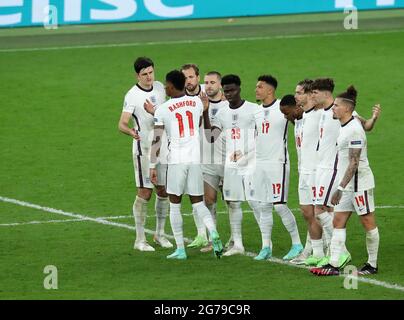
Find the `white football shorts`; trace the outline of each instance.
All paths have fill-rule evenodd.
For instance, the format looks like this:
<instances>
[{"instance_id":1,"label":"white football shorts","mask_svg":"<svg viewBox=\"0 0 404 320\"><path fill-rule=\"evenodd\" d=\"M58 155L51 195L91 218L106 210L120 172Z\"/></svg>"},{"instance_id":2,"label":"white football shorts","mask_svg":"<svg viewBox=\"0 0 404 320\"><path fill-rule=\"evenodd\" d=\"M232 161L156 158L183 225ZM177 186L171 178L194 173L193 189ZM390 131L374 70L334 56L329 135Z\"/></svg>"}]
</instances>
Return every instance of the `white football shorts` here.
<instances>
[{"instance_id":1,"label":"white football shorts","mask_svg":"<svg viewBox=\"0 0 404 320\"><path fill-rule=\"evenodd\" d=\"M149 156L145 155L133 155L134 170L136 186L139 188L146 188L153 189L155 186L151 183L150 178L150 172L149 167L150 163ZM167 166L166 164L158 164L156 167L157 171L158 185L161 186L166 186Z\"/></svg>"},{"instance_id":2,"label":"white football shorts","mask_svg":"<svg viewBox=\"0 0 404 320\"><path fill-rule=\"evenodd\" d=\"M321 168L317 168L316 172L315 183L315 205L322 205L332 207L331 200L332 196L337 189L338 185L336 178L337 170Z\"/></svg>"},{"instance_id":3,"label":"white football shorts","mask_svg":"<svg viewBox=\"0 0 404 320\"><path fill-rule=\"evenodd\" d=\"M199 164L169 164L167 174L167 184L166 188L168 194L174 194L178 196L187 194L193 196L202 196L204 193L202 172L201 168Z\"/></svg>"},{"instance_id":4,"label":"white football shorts","mask_svg":"<svg viewBox=\"0 0 404 320\"><path fill-rule=\"evenodd\" d=\"M300 173L299 178L299 186L298 190L299 196L299 204L302 205L314 205L315 201L315 172L309 174L305 173Z\"/></svg>"},{"instance_id":5,"label":"white football shorts","mask_svg":"<svg viewBox=\"0 0 404 320\"><path fill-rule=\"evenodd\" d=\"M375 211L374 198L374 188L369 190L359 191L358 192L350 191L343 191L339 204L334 207L334 212L355 212L359 215L364 215Z\"/></svg>"}]
</instances>

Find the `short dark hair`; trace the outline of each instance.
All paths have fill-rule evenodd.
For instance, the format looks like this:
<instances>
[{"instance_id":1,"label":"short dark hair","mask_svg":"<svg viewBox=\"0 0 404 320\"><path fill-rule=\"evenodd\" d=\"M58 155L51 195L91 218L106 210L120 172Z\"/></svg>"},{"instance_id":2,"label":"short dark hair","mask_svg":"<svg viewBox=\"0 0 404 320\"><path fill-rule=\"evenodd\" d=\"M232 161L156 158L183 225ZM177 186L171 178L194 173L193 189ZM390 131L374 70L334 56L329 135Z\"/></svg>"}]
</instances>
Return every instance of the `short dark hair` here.
<instances>
[{"instance_id":1,"label":"short dark hair","mask_svg":"<svg viewBox=\"0 0 404 320\"><path fill-rule=\"evenodd\" d=\"M288 107L295 107L296 105L296 101L293 95L289 94L287 95L286 95L281 99L280 104L281 107L285 106Z\"/></svg>"},{"instance_id":2,"label":"short dark hair","mask_svg":"<svg viewBox=\"0 0 404 320\"><path fill-rule=\"evenodd\" d=\"M198 76L200 72L199 71L199 67L195 64L185 64L181 67L181 71L191 69L191 68L196 72L194 73Z\"/></svg>"},{"instance_id":3,"label":"short dark hair","mask_svg":"<svg viewBox=\"0 0 404 320\"><path fill-rule=\"evenodd\" d=\"M222 77L220 73L216 71L211 71L205 74L208 75L216 75L219 80L221 81Z\"/></svg>"},{"instance_id":4,"label":"short dark hair","mask_svg":"<svg viewBox=\"0 0 404 320\"><path fill-rule=\"evenodd\" d=\"M166 74L166 82L170 82L176 89L181 91L184 90L185 86L185 80L186 82L185 76L181 71L177 70L173 70Z\"/></svg>"},{"instance_id":5,"label":"short dark hair","mask_svg":"<svg viewBox=\"0 0 404 320\"><path fill-rule=\"evenodd\" d=\"M224 76L221 81L222 86L225 85L232 84L236 84L237 86L241 86L241 81L239 76L238 75L230 74Z\"/></svg>"},{"instance_id":6,"label":"short dark hair","mask_svg":"<svg viewBox=\"0 0 404 320\"><path fill-rule=\"evenodd\" d=\"M258 81L262 81L265 82L270 85L276 89L278 85L278 82L276 78L271 75L262 75L258 77Z\"/></svg>"},{"instance_id":7,"label":"short dark hair","mask_svg":"<svg viewBox=\"0 0 404 320\"><path fill-rule=\"evenodd\" d=\"M134 68L136 73L140 73L141 70L145 68L147 68L151 66L154 67L154 63L153 62L150 58L144 57L139 57L135 60L134 64Z\"/></svg>"},{"instance_id":8,"label":"short dark hair","mask_svg":"<svg viewBox=\"0 0 404 320\"><path fill-rule=\"evenodd\" d=\"M311 87L312 87L312 90L327 91L331 92L331 94L334 90L334 86L335 87L333 79L329 78L319 78L314 80Z\"/></svg>"},{"instance_id":9,"label":"short dark hair","mask_svg":"<svg viewBox=\"0 0 404 320\"><path fill-rule=\"evenodd\" d=\"M303 80L298 83L299 86L302 86L305 93L313 91L312 90L312 86L313 80L309 79L308 80L307 78Z\"/></svg>"},{"instance_id":10,"label":"short dark hair","mask_svg":"<svg viewBox=\"0 0 404 320\"><path fill-rule=\"evenodd\" d=\"M337 97L338 98L342 99L351 104L354 109L356 105L356 102L358 93L356 89L355 89L353 85L350 85L345 92L339 94Z\"/></svg>"}]
</instances>

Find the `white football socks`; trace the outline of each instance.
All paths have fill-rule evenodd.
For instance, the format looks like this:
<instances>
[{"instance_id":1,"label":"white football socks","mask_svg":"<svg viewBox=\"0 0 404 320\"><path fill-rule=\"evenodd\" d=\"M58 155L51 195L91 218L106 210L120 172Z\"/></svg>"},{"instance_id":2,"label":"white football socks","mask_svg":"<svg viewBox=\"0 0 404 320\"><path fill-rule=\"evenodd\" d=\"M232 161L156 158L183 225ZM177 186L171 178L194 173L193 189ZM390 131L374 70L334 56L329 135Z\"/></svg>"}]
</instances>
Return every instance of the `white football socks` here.
<instances>
[{"instance_id":1,"label":"white football socks","mask_svg":"<svg viewBox=\"0 0 404 320\"><path fill-rule=\"evenodd\" d=\"M368 255L368 262L372 267L377 268L377 259L379 244L379 234L377 226L375 229L366 232L366 243Z\"/></svg>"},{"instance_id":2,"label":"white football socks","mask_svg":"<svg viewBox=\"0 0 404 320\"><path fill-rule=\"evenodd\" d=\"M205 239L207 239L206 229L202 219L200 217L195 210L194 208L193 211L193 216L194 220L197 230L197 235L204 238Z\"/></svg>"},{"instance_id":3,"label":"white football socks","mask_svg":"<svg viewBox=\"0 0 404 320\"><path fill-rule=\"evenodd\" d=\"M310 234L307 230L306 241L305 246L303 251L302 254L306 256L310 256L312 253L312 246L311 241Z\"/></svg>"},{"instance_id":4,"label":"white football socks","mask_svg":"<svg viewBox=\"0 0 404 320\"><path fill-rule=\"evenodd\" d=\"M317 214L316 217L322 227L324 236L326 241L327 247L330 247L331 238L333 235L333 228L334 230L333 223L333 215L326 211L319 214Z\"/></svg>"},{"instance_id":5,"label":"white football socks","mask_svg":"<svg viewBox=\"0 0 404 320\"><path fill-rule=\"evenodd\" d=\"M155 208L156 216L156 234L157 238L158 238L164 234L165 224L166 219L168 211L169 211L169 202L168 198L164 198L162 197L156 196Z\"/></svg>"},{"instance_id":6,"label":"white football socks","mask_svg":"<svg viewBox=\"0 0 404 320\"><path fill-rule=\"evenodd\" d=\"M295 217L291 211L286 204L278 204L274 205L275 210L280 217L282 221L282 222L289 233L292 241L292 244L301 244L301 242Z\"/></svg>"},{"instance_id":7,"label":"white football socks","mask_svg":"<svg viewBox=\"0 0 404 320\"><path fill-rule=\"evenodd\" d=\"M176 243L178 249L184 249L183 228L183 221L180 209L181 209L181 204L178 204L170 203L170 220L171 226Z\"/></svg>"},{"instance_id":8,"label":"white football socks","mask_svg":"<svg viewBox=\"0 0 404 320\"><path fill-rule=\"evenodd\" d=\"M234 246L237 247L243 248L242 235L242 217L241 202L240 202L233 201L229 202L229 216L231 231L232 237L234 242Z\"/></svg>"},{"instance_id":9,"label":"white football socks","mask_svg":"<svg viewBox=\"0 0 404 320\"><path fill-rule=\"evenodd\" d=\"M272 216L273 204L271 203L260 203L260 219L259 226L261 231L262 239L262 248L269 247L270 247L272 251L272 244L271 239L273 224L273 214Z\"/></svg>"},{"instance_id":10,"label":"white football socks","mask_svg":"<svg viewBox=\"0 0 404 320\"><path fill-rule=\"evenodd\" d=\"M260 225L260 221L261 209L260 202L256 201L248 201L249 206L250 206L253 211L254 216L256 221L258 225Z\"/></svg>"},{"instance_id":11,"label":"white football socks","mask_svg":"<svg viewBox=\"0 0 404 320\"><path fill-rule=\"evenodd\" d=\"M203 201L200 202L192 204L193 209L199 217L201 221L202 221L204 225L204 229L205 229L205 225L209 232L210 233L217 230L216 229L215 224L212 216L211 213L205 205Z\"/></svg>"},{"instance_id":12,"label":"white football socks","mask_svg":"<svg viewBox=\"0 0 404 320\"><path fill-rule=\"evenodd\" d=\"M323 241L322 239L314 240L316 239L311 239L311 243L313 251L313 256L316 258L323 258L324 256Z\"/></svg>"},{"instance_id":13,"label":"white football socks","mask_svg":"<svg viewBox=\"0 0 404 320\"><path fill-rule=\"evenodd\" d=\"M341 229L337 229L335 228L332 235L330 247L331 256L330 257L330 264L335 267L339 267L339 260L340 256L344 251L346 239L346 228Z\"/></svg>"},{"instance_id":14,"label":"white football socks","mask_svg":"<svg viewBox=\"0 0 404 320\"><path fill-rule=\"evenodd\" d=\"M148 201L137 196L136 197L136 198L133 205L133 213L135 221L136 233L136 242L140 242L146 240L144 228L146 221L147 209Z\"/></svg>"},{"instance_id":15,"label":"white football socks","mask_svg":"<svg viewBox=\"0 0 404 320\"><path fill-rule=\"evenodd\" d=\"M214 222L215 226L217 226L217 222L216 205L218 204L214 203L213 204L207 205L206 206L210 212Z\"/></svg>"}]
</instances>

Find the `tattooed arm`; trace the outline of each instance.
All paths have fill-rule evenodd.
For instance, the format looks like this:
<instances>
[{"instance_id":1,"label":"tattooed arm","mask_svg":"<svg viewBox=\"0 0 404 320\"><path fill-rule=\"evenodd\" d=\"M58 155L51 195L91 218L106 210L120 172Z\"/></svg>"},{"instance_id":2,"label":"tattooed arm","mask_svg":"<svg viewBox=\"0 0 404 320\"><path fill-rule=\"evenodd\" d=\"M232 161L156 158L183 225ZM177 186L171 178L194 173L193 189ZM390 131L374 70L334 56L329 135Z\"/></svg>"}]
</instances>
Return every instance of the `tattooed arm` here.
<instances>
[{"instance_id":1,"label":"tattooed arm","mask_svg":"<svg viewBox=\"0 0 404 320\"><path fill-rule=\"evenodd\" d=\"M164 130L164 126L163 125L159 125L154 127L154 135L151 148L150 169L150 181L155 185L157 185L158 180L156 166L158 162L158 158L160 153L161 143L161 139L163 135Z\"/></svg>"},{"instance_id":2,"label":"tattooed arm","mask_svg":"<svg viewBox=\"0 0 404 320\"><path fill-rule=\"evenodd\" d=\"M337 205L339 202L342 196L342 190L339 189L343 189L346 187L353 177L358 168L359 164L360 157L362 149L358 148L350 148L349 151L349 164L342 179L340 183L339 188L333 195L331 201L332 205Z\"/></svg>"}]
</instances>

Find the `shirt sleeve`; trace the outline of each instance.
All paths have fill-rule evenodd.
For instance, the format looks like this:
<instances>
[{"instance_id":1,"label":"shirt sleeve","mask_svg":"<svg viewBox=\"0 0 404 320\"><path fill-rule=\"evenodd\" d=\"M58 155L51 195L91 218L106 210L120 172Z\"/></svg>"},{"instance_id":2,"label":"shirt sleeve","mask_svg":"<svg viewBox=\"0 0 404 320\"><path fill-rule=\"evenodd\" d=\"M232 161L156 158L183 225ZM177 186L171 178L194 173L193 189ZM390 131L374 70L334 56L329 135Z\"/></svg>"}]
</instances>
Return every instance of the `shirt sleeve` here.
<instances>
[{"instance_id":1,"label":"shirt sleeve","mask_svg":"<svg viewBox=\"0 0 404 320\"><path fill-rule=\"evenodd\" d=\"M154 125L161 126L165 125L164 124L164 113L162 109L163 108L157 108L154 115Z\"/></svg>"},{"instance_id":2,"label":"shirt sleeve","mask_svg":"<svg viewBox=\"0 0 404 320\"><path fill-rule=\"evenodd\" d=\"M134 113L135 109L135 107L134 103L133 103L128 95L126 95L124 99L123 108L123 112Z\"/></svg>"},{"instance_id":3,"label":"shirt sleeve","mask_svg":"<svg viewBox=\"0 0 404 320\"><path fill-rule=\"evenodd\" d=\"M220 109L216 114L216 116L210 119L211 125L211 127L216 127L222 130L223 130L223 128L221 120L221 115L222 113Z\"/></svg>"},{"instance_id":4,"label":"shirt sleeve","mask_svg":"<svg viewBox=\"0 0 404 320\"><path fill-rule=\"evenodd\" d=\"M365 139L364 135L363 135L358 132L354 132L351 136L348 141L348 148L353 149L359 149L364 148L365 144Z\"/></svg>"}]
</instances>

